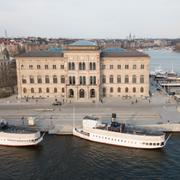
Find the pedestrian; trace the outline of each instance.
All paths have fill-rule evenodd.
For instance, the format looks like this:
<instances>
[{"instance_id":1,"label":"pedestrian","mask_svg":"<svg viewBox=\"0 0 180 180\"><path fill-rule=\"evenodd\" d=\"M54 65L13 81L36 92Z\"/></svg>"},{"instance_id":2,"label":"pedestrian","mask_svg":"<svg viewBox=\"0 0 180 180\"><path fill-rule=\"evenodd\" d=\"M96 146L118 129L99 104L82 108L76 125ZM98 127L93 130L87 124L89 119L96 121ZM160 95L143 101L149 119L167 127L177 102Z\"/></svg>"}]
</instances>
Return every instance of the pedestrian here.
<instances>
[{"instance_id":1,"label":"pedestrian","mask_svg":"<svg viewBox=\"0 0 180 180\"><path fill-rule=\"evenodd\" d=\"M135 102L137 103L137 101L138 103L137 98Z\"/></svg>"}]
</instances>

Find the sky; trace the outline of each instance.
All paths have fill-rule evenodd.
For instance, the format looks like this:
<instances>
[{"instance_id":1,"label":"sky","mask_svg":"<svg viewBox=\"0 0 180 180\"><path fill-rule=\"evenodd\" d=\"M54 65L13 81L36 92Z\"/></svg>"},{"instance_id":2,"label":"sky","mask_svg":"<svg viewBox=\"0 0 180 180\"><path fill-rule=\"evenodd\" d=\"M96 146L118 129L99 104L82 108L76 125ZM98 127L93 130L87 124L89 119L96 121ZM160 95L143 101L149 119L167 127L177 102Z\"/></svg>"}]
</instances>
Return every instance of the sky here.
<instances>
[{"instance_id":1,"label":"sky","mask_svg":"<svg viewBox=\"0 0 180 180\"><path fill-rule=\"evenodd\" d=\"M126 38L131 33L137 38L180 38L180 0L0 0L0 37L4 36L6 29L8 37L34 36L38 36L52 38L56 38L60 37L67 38L122 38Z\"/></svg>"}]
</instances>

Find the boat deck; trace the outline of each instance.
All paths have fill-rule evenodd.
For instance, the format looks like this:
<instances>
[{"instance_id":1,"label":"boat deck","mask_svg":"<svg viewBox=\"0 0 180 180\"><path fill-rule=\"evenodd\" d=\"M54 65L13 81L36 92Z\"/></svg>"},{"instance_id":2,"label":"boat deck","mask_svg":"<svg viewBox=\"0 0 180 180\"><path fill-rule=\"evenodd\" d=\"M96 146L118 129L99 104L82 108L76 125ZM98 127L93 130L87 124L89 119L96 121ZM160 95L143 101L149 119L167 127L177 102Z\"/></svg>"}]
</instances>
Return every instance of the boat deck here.
<instances>
[{"instance_id":1,"label":"boat deck","mask_svg":"<svg viewBox=\"0 0 180 180\"><path fill-rule=\"evenodd\" d=\"M35 133L38 131L36 130L31 128L23 127L18 126L20 127L17 126L9 125L8 126L1 128L0 127L0 132L11 133L17 133L22 134L20 133L24 134Z\"/></svg>"},{"instance_id":2,"label":"boat deck","mask_svg":"<svg viewBox=\"0 0 180 180\"><path fill-rule=\"evenodd\" d=\"M130 134L148 135L158 136L163 135L164 135L164 133L160 131L156 131L143 128L131 127L133 126L128 125L115 122L116 123L114 123L110 125L108 124L104 124L104 126L95 127L98 129L106 130L116 132L118 132Z\"/></svg>"}]
</instances>

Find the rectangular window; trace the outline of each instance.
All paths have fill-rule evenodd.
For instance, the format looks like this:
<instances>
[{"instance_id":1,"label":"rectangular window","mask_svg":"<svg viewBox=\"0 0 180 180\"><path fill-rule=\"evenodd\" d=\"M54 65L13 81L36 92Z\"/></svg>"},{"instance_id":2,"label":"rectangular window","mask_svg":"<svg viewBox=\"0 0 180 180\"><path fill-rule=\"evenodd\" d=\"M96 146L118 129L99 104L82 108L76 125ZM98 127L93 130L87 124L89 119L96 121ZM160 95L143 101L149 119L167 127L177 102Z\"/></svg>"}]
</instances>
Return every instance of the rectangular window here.
<instances>
[{"instance_id":1,"label":"rectangular window","mask_svg":"<svg viewBox=\"0 0 180 180\"><path fill-rule=\"evenodd\" d=\"M106 83L106 76L104 74L102 78L102 83Z\"/></svg>"},{"instance_id":2,"label":"rectangular window","mask_svg":"<svg viewBox=\"0 0 180 180\"><path fill-rule=\"evenodd\" d=\"M113 65L110 65L110 69L113 69Z\"/></svg>"},{"instance_id":3,"label":"rectangular window","mask_svg":"<svg viewBox=\"0 0 180 180\"><path fill-rule=\"evenodd\" d=\"M121 69L121 65L119 65L118 64L117 69Z\"/></svg>"},{"instance_id":4,"label":"rectangular window","mask_svg":"<svg viewBox=\"0 0 180 180\"><path fill-rule=\"evenodd\" d=\"M110 75L109 82L109 83L113 83L114 81L113 75Z\"/></svg>"},{"instance_id":5,"label":"rectangular window","mask_svg":"<svg viewBox=\"0 0 180 180\"><path fill-rule=\"evenodd\" d=\"M65 83L65 76L63 74L61 77L61 83Z\"/></svg>"},{"instance_id":6,"label":"rectangular window","mask_svg":"<svg viewBox=\"0 0 180 180\"><path fill-rule=\"evenodd\" d=\"M129 65L125 65L125 69L129 69Z\"/></svg>"},{"instance_id":7,"label":"rectangular window","mask_svg":"<svg viewBox=\"0 0 180 180\"><path fill-rule=\"evenodd\" d=\"M118 75L117 78L117 83L121 83L121 75Z\"/></svg>"},{"instance_id":8,"label":"rectangular window","mask_svg":"<svg viewBox=\"0 0 180 180\"><path fill-rule=\"evenodd\" d=\"M64 65L61 65L60 68L63 69L64 69Z\"/></svg>"},{"instance_id":9,"label":"rectangular window","mask_svg":"<svg viewBox=\"0 0 180 180\"><path fill-rule=\"evenodd\" d=\"M144 69L144 64L141 64L141 69Z\"/></svg>"},{"instance_id":10,"label":"rectangular window","mask_svg":"<svg viewBox=\"0 0 180 180\"><path fill-rule=\"evenodd\" d=\"M40 69L41 68L40 65L37 65L37 69Z\"/></svg>"},{"instance_id":11,"label":"rectangular window","mask_svg":"<svg viewBox=\"0 0 180 180\"><path fill-rule=\"evenodd\" d=\"M56 69L56 65L53 65L53 69Z\"/></svg>"},{"instance_id":12,"label":"rectangular window","mask_svg":"<svg viewBox=\"0 0 180 180\"><path fill-rule=\"evenodd\" d=\"M45 69L48 69L48 65L45 65Z\"/></svg>"},{"instance_id":13,"label":"rectangular window","mask_svg":"<svg viewBox=\"0 0 180 180\"><path fill-rule=\"evenodd\" d=\"M136 69L136 65L133 65L133 69Z\"/></svg>"},{"instance_id":14,"label":"rectangular window","mask_svg":"<svg viewBox=\"0 0 180 180\"><path fill-rule=\"evenodd\" d=\"M33 65L29 65L29 69L33 69Z\"/></svg>"},{"instance_id":15,"label":"rectangular window","mask_svg":"<svg viewBox=\"0 0 180 180\"><path fill-rule=\"evenodd\" d=\"M31 84L34 83L34 78L32 77L30 77L30 82Z\"/></svg>"},{"instance_id":16,"label":"rectangular window","mask_svg":"<svg viewBox=\"0 0 180 180\"><path fill-rule=\"evenodd\" d=\"M106 69L106 65L103 65L102 63L101 68L102 69Z\"/></svg>"},{"instance_id":17,"label":"rectangular window","mask_svg":"<svg viewBox=\"0 0 180 180\"><path fill-rule=\"evenodd\" d=\"M144 75L141 75L140 78L140 83L144 83Z\"/></svg>"},{"instance_id":18,"label":"rectangular window","mask_svg":"<svg viewBox=\"0 0 180 180\"><path fill-rule=\"evenodd\" d=\"M125 83L129 83L129 76L127 75L125 75Z\"/></svg>"},{"instance_id":19,"label":"rectangular window","mask_svg":"<svg viewBox=\"0 0 180 180\"><path fill-rule=\"evenodd\" d=\"M22 81L23 84L26 84L26 79L23 78Z\"/></svg>"}]
</instances>

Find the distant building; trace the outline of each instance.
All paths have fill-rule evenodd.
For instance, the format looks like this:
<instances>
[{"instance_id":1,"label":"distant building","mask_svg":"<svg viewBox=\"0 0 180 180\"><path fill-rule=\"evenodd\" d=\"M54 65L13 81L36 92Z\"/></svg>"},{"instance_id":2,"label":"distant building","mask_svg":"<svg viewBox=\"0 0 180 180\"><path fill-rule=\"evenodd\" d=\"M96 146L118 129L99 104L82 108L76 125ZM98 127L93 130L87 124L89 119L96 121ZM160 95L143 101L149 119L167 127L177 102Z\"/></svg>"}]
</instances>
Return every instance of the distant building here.
<instances>
[{"instance_id":1,"label":"distant building","mask_svg":"<svg viewBox=\"0 0 180 180\"><path fill-rule=\"evenodd\" d=\"M15 87L17 82L16 75L16 64L15 59L10 59L8 51L5 49L0 49L0 98L3 91L6 92L13 93Z\"/></svg>"},{"instance_id":2,"label":"distant building","mask_svg":"<svg viewBox=\"0 0 180 180\"><path fill-rule=\"evenodd\" d=\"M31 52L25 53L16 57L17 69L17 75L18 79L17 83L18 87L18 94L19 98L32 97L47 97L62 99L69 102L71 101L78 102L98 101L102 98L107 97L118 97L129 96L136 97L149 96L149 56L143 53L135 51L131 51L120 48L114 48L100 49L95 42L80 40L64 47L64 49L58 49L46 51Z\"/></svg>"}]
</instances>

